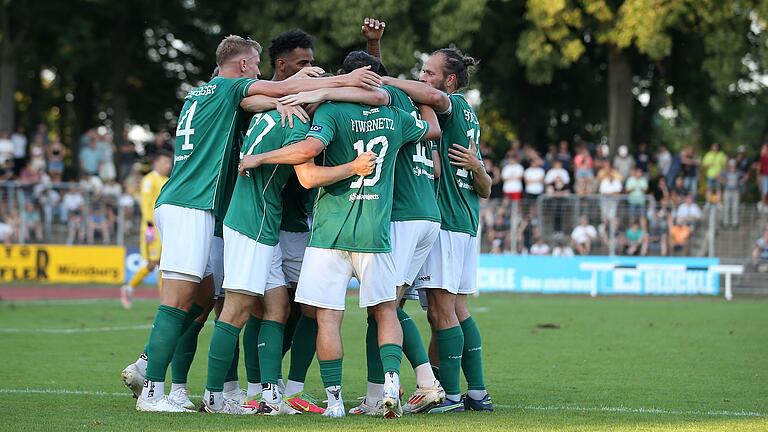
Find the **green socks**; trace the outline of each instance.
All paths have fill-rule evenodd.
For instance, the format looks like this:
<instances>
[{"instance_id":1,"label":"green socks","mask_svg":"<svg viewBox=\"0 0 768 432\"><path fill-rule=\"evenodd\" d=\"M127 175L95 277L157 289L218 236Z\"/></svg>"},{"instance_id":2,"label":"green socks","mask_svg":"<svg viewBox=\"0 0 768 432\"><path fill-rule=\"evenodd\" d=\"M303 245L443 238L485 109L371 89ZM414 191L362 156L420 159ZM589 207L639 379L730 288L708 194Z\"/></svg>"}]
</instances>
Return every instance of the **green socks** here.
<instances>
[{"instance_id":1,"label":"green socks","mask_svg":"<svg viewBox=\"0 0 768 432\"><path fill-rule=\"evenodd\" d=\"M155 382L164 382L166 375L168 366L174 354L181 331L182 326L187 313L180 309L164 305L159 305L146 349L148 360L146 375L147 380Z\"/></svg>"},{"instance_id":2,"label":"green socks","mask_svg":"<svg viewBox=\"0 0 768 432\"><path fill-rule=\"evenodd\" d=\"M474 319L471 316L460 323L464 336L463 354L461 364L468 386L468 390L485 390L482 359L481 335Z\"/></svg>"},{"instance_id":3,"label":"green socks","mask_svg":"<svg viewBox=\"0 0 768 432\"><path fill-rule=\"evenodd\" d=\"M208 368L208 375L206 389L211 392L222 392L225 379L228 370L231 366L240 333L240 329L224 322L216 321L209 349Z\"/></svg>"},{"instance_id":4,"label":"green socks","mask_svg":"<svg viewBox=\"0 0 768 432\"><path fill-rule=\"evenodd\" d=\"M177 344L176 349L171 364L171 371L172 383L177 384L187 384L188 374L196 352L198 339L199 334L203 328L203 324L193 321L181 336Z\"/></svg>"},{"instance_id":5,"label":"green socks","mask_svg":"<svg viewBox=\"0 0 768 432\"><path fill-rule=\"evenodd\" d=\"M297 316L291 314L288 318L286 323L284 326L284 332L282 346L282 356L284 357L286 353L290 351L292 346L293 338L297 325L301 315Z\"/></svg>"},{"instance_id":6,"label":"green socks","mask_svg":"<svg viewBox=\"0 0 768 432\"><path fill-rule=\"evenodd\" d=\"M234 348L234 355L231 362L228 370L226 374L224 382L238 381L238 372L240 352L239 341L239 337Z\"/></svg>"},{"instance_id":7,"label":"green socks","mask_svg":"<svg viewBox=\"0 0 768 432\"><path fill-rule=\"evenodd\" d=\"M402 308L398 308L397 312L403 333L403 343L402 350L410 362L413 369L421 365L429 362L429 358L425 348L419 331L416 325L409 315L402 309Z\"/></svg>"},{"instance_id":8,"label":"green socks","mask_svg":"<svg viewBox=\"0 0 768 432\"><path fill-rule=\"evenodd\" d=\"M291 350L290 366L288 380L304 383L306 379L307 372L311 364L315 354L318 325L316 320L302 315L297 324L293 339Z\"/></svg>"},{"instance_id":9,"label":"green socks","mask_svg":"<svg viewBox=\"0 0 768 432\"><path fill-rule=\"evenodd\" d=\"M401 346L396 344L384 344L379 347L379 350L384 373L393 372L399 374L403 351Z\"/></svg>"},{"instance_id":10,"label":"green socks","mask_svg":"<svg viewBox=\"0 0 768 432\"><path fill-rule=\"evenodd\" d=\"M243 333L243 340L244 358L247 375L247 381L250 383L261 383L261 377L258 350L258 341L262 320L252 315L251 315L246 323Z\"/></svg>"},{"instance_id":11,"label":"green socks","mask_svg":"<svg viewBox=\"0 0 768 432\"><path fill-rule=\"evenodd\" d=\"M321 377L325 388L336 386L341 386L342 378L342 358L332 360L320 360L319 362Z\"/></svg>"},{"instance_id":12,"label":"green socks","mask_svg":"<svg viewBox=\"0 0 768 432\"><path fill-rule=\"evenodd\" d=\"M461 370L462 354L464 347L464 335L460 326L456 326L446 329L437 331L437 340L440 364L440 381L447 395L460 395L460 374Z\"/></svg>"},{"instance_id":13,"label":"green socks","mask_svg":"<svg viewBox=\"0 0 768 432\"><path fill-rule=\"evenodd\" d=\"M277 384L282 362L282 353L285 325L278 322L267 320L261 321L261 327L258 338L259 363L261 384Z\"/></svg>"},{"instance_id":14,"label":"green socks","mask_svg":"<svg viewBox=\"0 0 768 432\"><path fill-rule=\"evenodd\" d=\"M384 369L382 363L382 359L378 343L377 328L377 324L373 316L369 315L367 319L366 346L367 374L367 380L369 383L380 384L384 384Z\"/></svg>"}]
</instances>

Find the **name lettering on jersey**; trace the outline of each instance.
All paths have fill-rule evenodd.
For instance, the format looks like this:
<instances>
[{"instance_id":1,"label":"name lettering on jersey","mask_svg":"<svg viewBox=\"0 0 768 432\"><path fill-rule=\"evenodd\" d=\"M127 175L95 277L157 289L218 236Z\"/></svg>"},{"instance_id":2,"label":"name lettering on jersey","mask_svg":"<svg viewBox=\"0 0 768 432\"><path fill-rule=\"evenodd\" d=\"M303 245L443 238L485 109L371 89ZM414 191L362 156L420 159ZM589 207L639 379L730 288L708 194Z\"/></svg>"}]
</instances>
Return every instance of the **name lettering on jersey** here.
<instances>
[{"instance_id":1,"label":"name lettering on jersey","mask_svg":"<svg viewBox=\"0 0 768 432\"><path fill-rule=\"evenodd\" d=\"M474 112L470 110L466 109L463 110L465 120L470 123L477 124L479 124L478 120Z\"/></svg>"},{"instance_id":2,"label":"name lettering on jersey","mask_svg":"<svg viewBox=\"0 0 768 432\"><path fill-rule=\"evenodd\" d=\"M413 174L418 177L423 175L430 179L430 180L434 180L434 174L420 167L414 167L413 170Z\"/></svg>"},{"instance_id":3,"label":"name lettering on jersey","mask_svg":"<svg viewBox=\"0 0 768 432\"><path fill-rule=\"evenodd\" d=\"M360 201L375 200L379 200L380 197L379 194L356 194L354 193L349 196L349 202Z\"/></svg>"},{"instance_id":4,"label":"name lettering on jersey","mask_svg":"<svg viewBox=\"0 0 768 432\"><path fill-rule=\"evenodd\" d=\"M379 112L379 108L371 108L373 109L363 111L363 115L368 116L366 115L374 114Z\"/></svg>"},{"instance_id":5,"label":"name lettering on jersey","mask_svg":"<svg viewBox=\"0 0 768 432\"><path fill-rule=\"evenodd\" d=\"M395 130L394 125L394 120L389 118L377 118L379 119L365 120L351 120L351 125L353 132L374 132L380 130Z\"/></svg>"},{"instance_id":6,"label":"name lettering on jersey","mask_svg":"<svg viewBox=\"0 0 768 432\"><path fill-rule=\"evenodd\" d=\"M205 85L194 89L188 92L187 96L184 98L187 99L193 97L198 97L212 95L214 94L217 87L216 83L211 85Z\"/></svg>"}]
</instances>

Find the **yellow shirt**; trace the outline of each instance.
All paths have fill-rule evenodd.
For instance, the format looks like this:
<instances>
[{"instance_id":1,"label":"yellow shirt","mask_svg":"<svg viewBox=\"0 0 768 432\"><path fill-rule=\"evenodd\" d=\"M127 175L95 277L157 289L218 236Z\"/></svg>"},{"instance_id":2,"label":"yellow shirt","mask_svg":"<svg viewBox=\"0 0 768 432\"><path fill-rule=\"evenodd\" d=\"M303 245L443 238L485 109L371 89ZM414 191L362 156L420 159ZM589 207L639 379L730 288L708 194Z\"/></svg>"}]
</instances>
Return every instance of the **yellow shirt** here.
<instances>
[{"instance_id":1,"label":"yellow shirt","mask_svg":"<svg viewBox=\"0 0 768 432\"><path fill-rule=\"evenodd\" d=\"M168 177L163 176L156 171L152 171L144 176L141 183L141 202L142 224L149 222L154 225L154 211L155 203L163 186L168 179Z\"/></svg>"}]
</instances>

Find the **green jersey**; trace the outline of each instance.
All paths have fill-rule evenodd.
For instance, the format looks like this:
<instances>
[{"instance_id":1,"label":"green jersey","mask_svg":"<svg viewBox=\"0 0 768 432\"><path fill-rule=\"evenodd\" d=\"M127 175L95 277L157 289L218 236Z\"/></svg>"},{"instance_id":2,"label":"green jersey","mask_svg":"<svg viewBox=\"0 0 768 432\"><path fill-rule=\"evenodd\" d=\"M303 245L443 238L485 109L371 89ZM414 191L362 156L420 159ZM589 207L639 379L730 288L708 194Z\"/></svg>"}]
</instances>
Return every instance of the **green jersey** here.
<instances>
[{"instance_id":1,"label":"green jersey","mask_svg":"<svg viewBox=\"0 0 768 432\"><path fill-rule=\"evenodd\" d=\"M294 172L290 177L285 186L282 193L283 210L280 230L295 233L309 231L309 227L307 222L310 196L310 190L303 188Z\"/></svg>"},{"instance_id":2,"label":"green jersey","mask_svg":"<svg viewBox=\"0 0 768 432\"><path fill-rule=\"evenodd\" d=\"M468 148L470 137L479 147L480 139L480 126L475 113L462 94L455 93L448 96L451 102L449 111L438 116L442 131L440 150L441 160L445 161L439 181L438 194L438 202L441 215L441 229L449 231L466 233L472 236L477 236L479 221L479 198L474 188L474 183L472 173L448 163L448 150L452 144L460 144ZM477 157L481 158L478 150Z\"/></svg>"},{"instance_id":3,"label":"green jersey","mask_svg":"<svg viewBox=\"0 0 768 432\"><path fill-rule=\"evenodd\" d=\"M238 138L245 123L245 113L240 107L241 100L247 95L248 89L255 80L244 78L235 79L231 78L215 77L211 81L192 90L187 95L177 124L174 157L174 166L170 177L163 187L155 205L169 204L190 208L205 210L212 210L215 216L223 219L233 184L230 176L236 172ZM226 190L229 182L230 189Z\"/></svg>"},{"instance_id":4,"label":"green jersey","mask_svg":"<svg viewBox=\"0 0 768 432\"><path fill-rule=\"evenodd\" d=\"M271 246L277 245L279 238L280 223L282 215L282 190L294 170L292 166L267 164L247 171L246 176L238 177L227 214L224 220L224 225L260 243ZM304 139L308 130L308 124L296 121L291 129L287 124L281 127L281 115L275 110L253 116L242 149L242 155L259 154L278 149Z\"/></svg>"},{"instance_id":5,"label":"green jersey","mask_svg":"<svg viewBox=\"0 0 768 432\"><path fill-rule=\"evenodd\" d=\"M427 220L440 222L440 213L435 192L434 177L434 165L431 159L432 147L430 142L420 142L416 141L403 146L397 154L391 221ZM390 94L390 105L401 109L415 118L420 119L418 109L406 93L396 87L386 86L382 87Z\"/></svg>"},{"instance_id":6,"label":"green jersey","mask_svg":"<svg viewBox=\"0 0 768 432\"><path fill-rule=\"evenodd\" d=\"M428 131L428 124L395 107L373 107L359 104L326 102L317 109L308 136L322 141L326 148L323 162L324 166L338 166L352 161L359 155L367 151L375 152L378 156L372 174L366 177L351 177L320 189L314 210L314 220L310 241L312 247L374 253L391 251L390 230L395 163L398 150L406 143L420 140Z\"/></svg>"}]
</instances>

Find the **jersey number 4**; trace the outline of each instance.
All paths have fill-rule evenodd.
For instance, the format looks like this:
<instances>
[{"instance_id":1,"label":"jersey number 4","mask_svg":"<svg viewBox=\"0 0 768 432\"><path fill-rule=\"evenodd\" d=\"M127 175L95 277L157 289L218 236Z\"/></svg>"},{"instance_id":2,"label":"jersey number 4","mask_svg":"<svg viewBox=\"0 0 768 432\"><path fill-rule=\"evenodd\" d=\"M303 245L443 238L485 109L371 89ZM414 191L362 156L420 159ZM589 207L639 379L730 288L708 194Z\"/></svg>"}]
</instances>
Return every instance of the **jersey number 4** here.
<instances>
[{"instance_id":1,"label":"jersey number 4","mask_svg":"<svg viewBox=\"0 0 768 432\"><path fill-rule=\"evenodd\" d=\"M198 102L196 100L182 115L177 124L176 137L184 137L184 142L181 147L181 151L192 151L194 145L191 141L191 138L195 131L192 127L192 121L196 108Z\"/></svg>"},{"instance_id":2,"label":"jersey number 4","mask_svg":"<svg viewBox=\"0 0 768 432\"><path fill-rule=\"evenodd\" d=\"M350 184L350 189L357 189L363 186L373 186L380 180L383 162L388 148L388 140L386 136L379 136L374 138L373 138L366 143L362 140L357 141L353 145L359 156L368 151L373 152L374 147L378 144L382 145L381 151L377 153L377 158L375 164L373 176L370 178L361 177Z\"/></svg>"}]
</instances>

